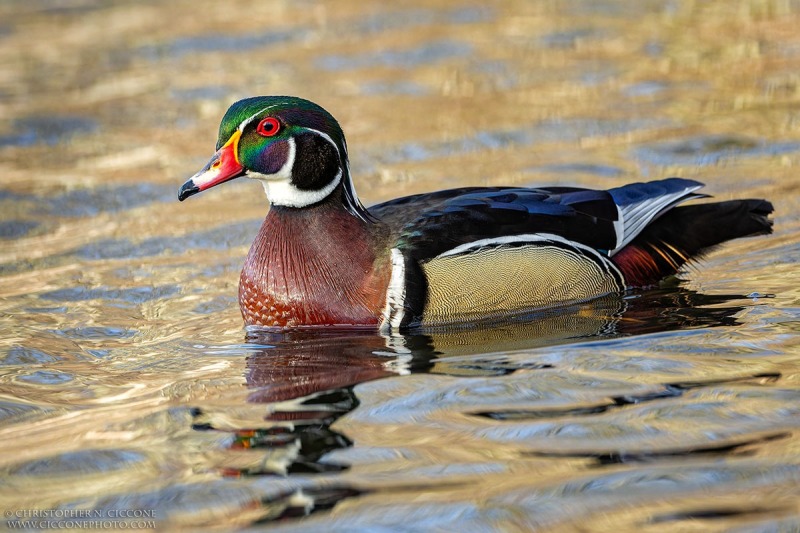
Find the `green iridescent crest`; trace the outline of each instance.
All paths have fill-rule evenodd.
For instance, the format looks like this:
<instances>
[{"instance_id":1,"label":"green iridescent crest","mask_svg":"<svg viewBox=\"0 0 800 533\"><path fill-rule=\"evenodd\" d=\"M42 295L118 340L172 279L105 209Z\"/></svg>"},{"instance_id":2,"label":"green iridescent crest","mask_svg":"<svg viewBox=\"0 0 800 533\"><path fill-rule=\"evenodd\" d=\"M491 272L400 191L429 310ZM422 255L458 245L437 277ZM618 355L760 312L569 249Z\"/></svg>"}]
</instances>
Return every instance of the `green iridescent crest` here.
<instances>
[{"instance_id":1,"label":"green iridescent crest","mask_svg":"<svg viewBox=\"0 0 800 533\"><path fill-rule=\"evenodd\" d=\"M318 105L302 98L286 96L259 96L241 100L231 105L225 114L220 124L217 149L221 148L231 136L244 122L267 116L277 116L289 129L293 126L317 130L330 136L340 150L344 149L344 138L342 130L338 123L328 112Z\"/></svg>"}]
</instances>

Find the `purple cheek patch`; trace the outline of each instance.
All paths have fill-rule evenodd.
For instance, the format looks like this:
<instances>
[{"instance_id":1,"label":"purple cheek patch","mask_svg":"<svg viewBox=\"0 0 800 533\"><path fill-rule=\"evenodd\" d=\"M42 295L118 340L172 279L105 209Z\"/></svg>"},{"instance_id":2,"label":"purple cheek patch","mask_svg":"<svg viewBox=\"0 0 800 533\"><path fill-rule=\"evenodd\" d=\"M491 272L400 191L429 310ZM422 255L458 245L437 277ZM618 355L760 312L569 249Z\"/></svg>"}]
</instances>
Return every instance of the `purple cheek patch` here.
<instances>
[{"instance_id":1,"label":"purple cheek patch","mask_svg":"<svg viewBox=\"0 0 800 533\"><path fill-rule=\"evenodd\" d=\"M270 145L262 153L260 159L260 172L268 175L276 173L286 164L289 153L289 146L288 142L284 140L274 142Z\"/></svg>"}]
</instances>

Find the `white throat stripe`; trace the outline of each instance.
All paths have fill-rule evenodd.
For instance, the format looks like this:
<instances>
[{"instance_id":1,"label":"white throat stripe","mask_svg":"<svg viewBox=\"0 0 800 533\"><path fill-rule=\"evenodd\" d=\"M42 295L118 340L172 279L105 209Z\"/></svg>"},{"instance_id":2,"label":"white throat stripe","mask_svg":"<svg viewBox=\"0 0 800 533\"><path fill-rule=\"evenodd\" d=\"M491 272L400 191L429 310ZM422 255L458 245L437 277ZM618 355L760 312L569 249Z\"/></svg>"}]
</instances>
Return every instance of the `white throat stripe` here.
<instances>
[{"instance_id":1,"label":"white throat stripe","mask_svg":"<svg viewBox=\"0 0 800 533\"><path fill-rule=\"evenodd\" d=\"M343 170L340 165L339 171L332 181L323 188L318 190L301 190L292 183L293 170L297 155L297 145L293 137L288 137L289 152L286 163L276 173L267 175L252 171L247 172L248 177L261 181L268 199L272 205L300 208L318 203L330 195L343 179ZM332 145L337 152L341 163L342 157L339 148L330 136L323 132L310 128L305 128L305 131L318 135ZM241 130L251 121L265 111L276 106L270 106L261 110L243 122L240 126ZM355 198L355 192L349 179L347 186L351 193Z\"/></svg>"}]
</instances>

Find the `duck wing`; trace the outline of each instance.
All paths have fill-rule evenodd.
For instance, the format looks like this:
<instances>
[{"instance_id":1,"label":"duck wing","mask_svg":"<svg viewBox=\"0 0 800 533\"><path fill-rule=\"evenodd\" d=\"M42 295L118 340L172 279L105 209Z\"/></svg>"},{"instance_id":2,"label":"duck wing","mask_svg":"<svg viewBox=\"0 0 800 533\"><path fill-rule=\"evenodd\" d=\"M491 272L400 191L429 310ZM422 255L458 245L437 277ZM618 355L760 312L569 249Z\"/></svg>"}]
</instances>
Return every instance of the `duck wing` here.
<instances>
[{"instance_id":1,"label":"duck wing","mask_svg":"<svg viewBox=\"0 0 800 533\"><path fill-rule=\"evenodd\" d=\"M397 199L374 207L370 212L390 228L392 271L384 320L390 327L401 327L420 322L432 323L445 322L457 316L485 316L527 306L542 306L567 301L574 301L625 289L625 277L610 258L629 243L654 220L680 202L700 196L693 193L703 185L691 180L671 178L655 182L631 184L607 191L565 187L521 188L474 188L449 190Z\"/></svg>"},{"instance_id":2,"label":"duck wing","mask_svg":"<svg viewBox=\"0 0 800 533\"><path fill-rule=\"evenodd\" d=\"M596 190L568 187L517 188L509 187L481 188L477 187L446 190L404 197L373 206L369 212L388 225L399 249L422 261L462 245L495 239L502 245L504 238L525 235L551 235L592 248L610 256L630 242L651 222L677 204L700 195L692 194L703 185L693 180L670 178L662 181L631 184L608 190Z\"/></svg>"}]
</instances>

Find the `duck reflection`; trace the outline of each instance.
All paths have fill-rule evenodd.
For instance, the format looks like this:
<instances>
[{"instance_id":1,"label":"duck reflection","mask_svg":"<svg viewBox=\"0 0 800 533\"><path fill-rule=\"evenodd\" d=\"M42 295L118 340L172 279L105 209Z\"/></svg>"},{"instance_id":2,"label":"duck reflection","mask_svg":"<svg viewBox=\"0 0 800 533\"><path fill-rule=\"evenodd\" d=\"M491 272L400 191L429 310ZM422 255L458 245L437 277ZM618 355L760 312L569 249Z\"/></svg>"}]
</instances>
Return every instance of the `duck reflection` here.
<instances>
[{"instance_id":1,"label":"duck reflection","mask_svg":"<svg viewBox=\"0 0 800 533\"><path fill-rule=\"evenodd\" d=\"M736 314L744 308L731 302L745 298L739 295L706 295L680 287L623 295L613 295L577 305L523 314L499 321L416 331L410 334L388 336L364 329L302 329L287 331L249 330L246 341L252 347L246 360L245 372L249 404L263 405L262 419L253 427L236 429L228 449L260 452L237 466L228 461L224 473L230 476L313 474L332 473L346 470L348 465L326 460L326 455L335 450L352 446L351 439L331 428L336 420L360 405L353 388L360 383L421 372L431 372L462 376L485 376L509 374L521 368L536 368L536 353L525 363L503 359L502 352L537 349L563 344L674 330L736 325ZM288 502L283 516L296 516L332 506L329 487L316 506L313 490L304 489L304 509L293 508ZM346 498L360 492L350 487L340 487L334 492Z\"/></svg>"},{"instance_id":2,"label":"duck reflection","mask_svg":"<svg viewBox=\"0 0 800 533\"><path fill-rule=\"evenodd\" d=\"M257 331L248 333L247 341L260 346L246 358L246 384L252 391L248 396L248 402L266 405L265 421L272 424L267 428L238 430L232 448L269 449L272 457L276 457L274 451L279 448L291 452L280 455L286 464L278 466L261 462L234 473L239 475L311 473L342 471L346 466L322 460L323 456L330 451L351 446L352 442L345 436L331 429L331 425L340 417L358 407L358 400L352 388L359 383L424 369L405 362L398 364L397 351L387 350L386 339L372 332L333 328L322 331L302 330L282 332Z\"/></svg>"}]
</instances>

